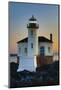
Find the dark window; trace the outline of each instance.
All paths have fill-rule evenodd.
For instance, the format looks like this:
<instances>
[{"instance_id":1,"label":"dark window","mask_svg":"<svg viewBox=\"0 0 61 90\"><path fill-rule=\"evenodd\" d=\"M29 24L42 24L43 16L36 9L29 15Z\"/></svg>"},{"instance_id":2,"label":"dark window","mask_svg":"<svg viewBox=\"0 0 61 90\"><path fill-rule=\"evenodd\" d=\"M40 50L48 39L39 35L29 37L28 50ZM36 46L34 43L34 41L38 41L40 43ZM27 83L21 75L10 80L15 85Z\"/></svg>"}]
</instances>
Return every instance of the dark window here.
<instances>
[{"instance_id":1,"label":"dark window","mask_svg":"<svg viewBox=\"0 0 61 90\"><path fill-rule=\"evenodd\" d=\"M50 47L48 47L48 52L50 52Z\"/></svg>"},{"instance_id":2,"label":"dark window","mask_svg":"<svg viewBox=\"0 0 61 90\"><path fill-rule=\"evenodd\" d=\"M31 43L31 48L33 48L33 43Z\"/></svg>"},{"instance_id":3,"label":"dark window","mask_svg":"<svg viewBox=\"0 0 61 90\"><path fill-rule=\"evenodd\" d=\"M45 51L45 49L42 45L42 47L40 47L40 54L43 55L44 55Z\"/></svg>"},{"instance_id":4,"label":"dark window","mask_svg":"<svg viewBox=\"0 0 61 90\"><path fill-rule=\"evenodd\" d=\"M27 48L25 48L25 52L27 55Z\"/></svg>"}]
</instances>

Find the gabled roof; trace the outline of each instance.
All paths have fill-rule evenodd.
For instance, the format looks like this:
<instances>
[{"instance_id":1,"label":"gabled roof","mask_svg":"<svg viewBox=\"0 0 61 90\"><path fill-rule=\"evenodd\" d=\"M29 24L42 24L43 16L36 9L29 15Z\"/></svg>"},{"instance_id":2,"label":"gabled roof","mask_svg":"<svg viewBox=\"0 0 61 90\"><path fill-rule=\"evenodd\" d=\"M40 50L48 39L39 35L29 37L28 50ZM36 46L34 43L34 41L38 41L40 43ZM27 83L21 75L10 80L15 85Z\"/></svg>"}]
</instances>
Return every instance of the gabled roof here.
<instances>
[{"instance_id":1,"label":"gabled roof","mask_svg":"<svg viewBox=\"0 0 61 90\"><path fill-rule=\"evenodd\" d=\"M54 43L52 41L45 37L41 36L38 37L38 42L43 42ZM25 38L17 42L18 44L22 42L28 42L28 37Z\"/></svg>"},{"instance_id":2,"label":"gabled roof","mask_svg":"<svg viewBox=\"0 0 61 90\"><path fill-rule=\"evenodd\" d=\"M27 37L23 39L17 42L17 43L24 42L28 42L28 37Z\"/></svg>"},{"instance_id":3,"label":"gabled roof","mask_svg":"<svg viewBox=\"0 0 61 90\"><path fill-rule=\"evenodd\" d=\"M47 42L51 43L53 42L49 39L45 37L41 36L41 38L39 35L38 40L40 42Z\"/></svg>"}]
</instances>

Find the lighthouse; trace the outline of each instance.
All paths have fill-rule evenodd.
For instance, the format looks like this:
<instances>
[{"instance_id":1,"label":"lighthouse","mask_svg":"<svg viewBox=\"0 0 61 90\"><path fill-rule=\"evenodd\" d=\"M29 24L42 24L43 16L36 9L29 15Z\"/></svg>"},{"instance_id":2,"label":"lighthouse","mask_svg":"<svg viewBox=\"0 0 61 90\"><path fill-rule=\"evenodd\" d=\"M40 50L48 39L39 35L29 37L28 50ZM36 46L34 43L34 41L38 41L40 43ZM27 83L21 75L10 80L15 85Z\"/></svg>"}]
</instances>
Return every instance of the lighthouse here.
<instances>
[{"instance_id":1,"label":"lighthouse","mask_svg":"<svg viewBox=\"0 0 61 90\"><path fill-rule=\"evenodd\" d=\"M30 19L28 20L27 27L28 33L28 37L25 38L17 42L18 48L18 63L19 63L17 71L18 72L25 70L32 71L36 71L36 68L46 64L49 64L53 62L53 51L52 46L53 42L52 38L52 34L50 34L50 38L49 39L43 36L38 36L38 32L37 34L39 27L39 25L37 19L32 15Z\"/></svg>"},{"instance_id":2,"label":"lighthouse","mask_svg":"<svg viewBox=\"0 0 61 90\"><path fill-rule=\"evenodd\" d=\"M18 50L19 62L18 71L17 69L18 73L20 71L26 70L31 71L36 71L37 63L36 57L38 54L38 40L37 31L39 27L39 26L35 17L32 15L32 16L28 21L27 27L28 31L28 38L26 38L18 42Z\"/></svg>"},{"instance_id":3,"label":"lighthouse","mask_svg":"<svg viewBox=\"0 0 61 90\"><path fill-rule=\"evenodd\" d=\"M39 26L35 17L32 15L32 16L29 20L28 25L27 23L28 33L28 56L34 56L38 55L38 38L37 33Z\"/></svg>"}]
</instances>

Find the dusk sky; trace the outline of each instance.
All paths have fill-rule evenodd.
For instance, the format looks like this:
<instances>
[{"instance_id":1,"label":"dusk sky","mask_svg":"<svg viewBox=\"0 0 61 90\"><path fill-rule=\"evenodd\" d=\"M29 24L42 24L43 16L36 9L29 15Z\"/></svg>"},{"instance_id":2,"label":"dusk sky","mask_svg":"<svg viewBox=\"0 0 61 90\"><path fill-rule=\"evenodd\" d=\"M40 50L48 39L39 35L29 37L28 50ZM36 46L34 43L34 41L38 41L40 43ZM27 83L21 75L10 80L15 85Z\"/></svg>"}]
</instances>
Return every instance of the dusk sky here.
<instances>
[{"instance_id":1,"label":"dusk sky","mask_svg":"<svg viewBox=\"0 0 61 90\"><path fill-rule=\"evenodd\" d=\"M54 52L58 52L58 5L50 5L36 4L22 3L10 2L9 5L9 49L10 53L17 53L17 42L22 39L28 36L27 24L29 19L29 17L30 19L33 14L37 20L39 25L38 34L40 36L44 36L50 39L50 33L54 34L53 35L53 48Z\"/></svg>"}]
</instances>

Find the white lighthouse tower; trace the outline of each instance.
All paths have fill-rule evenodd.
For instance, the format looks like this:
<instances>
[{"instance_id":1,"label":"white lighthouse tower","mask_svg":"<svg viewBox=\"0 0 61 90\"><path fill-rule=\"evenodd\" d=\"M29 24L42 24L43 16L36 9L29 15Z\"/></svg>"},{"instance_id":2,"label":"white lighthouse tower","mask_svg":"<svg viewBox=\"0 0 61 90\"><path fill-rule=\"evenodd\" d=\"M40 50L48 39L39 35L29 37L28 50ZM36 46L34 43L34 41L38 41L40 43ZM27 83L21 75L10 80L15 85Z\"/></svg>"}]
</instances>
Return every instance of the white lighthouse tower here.
<instances>
[{"instance_id":1,"label":"white lighthouse tower","mask_svg":"<svg viewBox=\"0 0 61 90\"><path fill-rule=\"evenodd\" d=\"M18 71L17 69L18 73L20 71L26 70L31 71L36 71L36 68L43 65L47 64L52 63L53 59L53 55L52 44L53 43L52 38L52 34L50 34L50 39L47 38L42 36L38 36L37 34L39 26L39 25L35 17L33 15L29 20L28 24L27 25L28 33L28 37L25 38L19 41L18 42L18 64L19 62Z\"/></svg>"},{"instance_id":2,"label":"white lighthouse tower","mask_svg":"<svg viewBox=\"0 0 61 90\"><path fill-rule=\"evenodd\" d=\"M28 38L24 39L23 40L19 42L18 47L19 48L21 49L18 49L19 53L18 52L19 58L19 62L18 71L17 69L18 73L20 71L26 70L31 71L36 71L37 63L36 57L38 54L38 42L37 29L39 28L39 24L38 26L37 21L33 15L29 20L28 25L27 23L28 33Z\"/></svg>"},{"instance_id":3,"label":"white lighthouse tower","mask_svg":"<svg viewBox=\"0 0 61 90\"><path fill-rule=\"evenodd\" d=\"M29 19L29 23L27 24L28 32L28 56L34 56L38 55L38 39L37 32L38 30L37 29L39 28L39 24L38 26L36 18L32 15L33 16Z\"/></svg>"}]
</instances>

